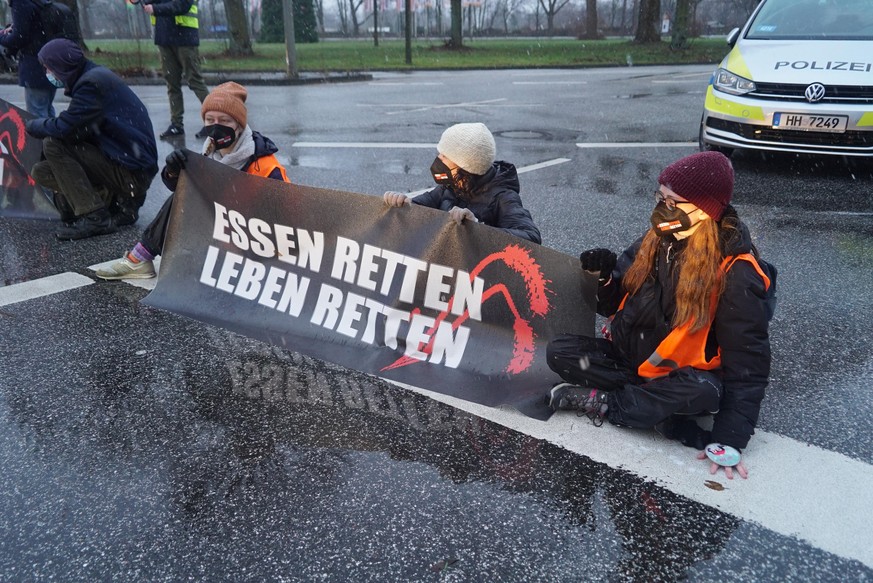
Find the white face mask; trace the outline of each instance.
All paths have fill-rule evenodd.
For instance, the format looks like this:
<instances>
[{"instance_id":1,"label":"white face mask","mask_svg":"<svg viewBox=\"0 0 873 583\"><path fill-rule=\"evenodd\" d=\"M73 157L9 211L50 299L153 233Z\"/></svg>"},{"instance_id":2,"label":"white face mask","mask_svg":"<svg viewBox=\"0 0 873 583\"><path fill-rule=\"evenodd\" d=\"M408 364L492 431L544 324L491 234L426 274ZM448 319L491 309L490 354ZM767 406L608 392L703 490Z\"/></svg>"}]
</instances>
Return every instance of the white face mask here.
<instances>
[{"instance_id":1,"label":"white face mask","mask_svg":"<svg viewBox=\"0 0 873 583\"><path fill-rule=\"evenodd\" d=\"M672 233L674 238L677 240L682 240L688 237L698 230L703 221L711 218L705 212L690 203L677 203L676 207L686 207L684 209L692 224L692 226L686 230Z\"/></svg>"}]
</instances>

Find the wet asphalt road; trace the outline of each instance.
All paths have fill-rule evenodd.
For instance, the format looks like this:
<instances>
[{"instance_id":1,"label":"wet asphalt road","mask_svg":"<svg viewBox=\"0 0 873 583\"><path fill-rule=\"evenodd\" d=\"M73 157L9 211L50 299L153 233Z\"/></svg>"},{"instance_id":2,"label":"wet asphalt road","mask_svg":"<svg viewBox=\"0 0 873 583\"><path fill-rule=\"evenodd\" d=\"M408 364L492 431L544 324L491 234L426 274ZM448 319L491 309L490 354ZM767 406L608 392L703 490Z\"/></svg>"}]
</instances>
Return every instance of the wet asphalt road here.
<instances>
[{"instance_id":1,"label":"wet asphalt road","mask_svg":"<svg viewBox=\"0 0 873 583\"><path fill-rule=\"evenodd\" d=\"M365 376L139 305L146 291L124 284L100 284L0 307L0 458L5 476L0 498L0 580L296 581L393 580L561 581L590 580L869 581L872 566L834 556L798 540L691 501L635 476L632 467L616 469ZM323 147L331 142L436 143L444 127L462 121L484 121L496 135L499 157L522 167L563 157L571 161L522 174L522 194L549 246L570 254L598 245L620 250L646 228L660 169L696 148L690 145L580 148L575 144L695 142L708 66L590 70L378 74L372 83L250 88L249 123L278 143L294 182L380 195L385 189L411 191L428 186L433 149ZM873 162L737 154L735 205L749 225L765 257L779 268L779 305L771 330L775 352L772 377L759 428L873 464L873 352L869 333L873 317ZM70 271L92 276L87 266L119 256L129 248L168 194L156 179L139 223L110 236L72 243L56 242L49 222L0 219L0 272L4 286ZM136 87L160 132L168 121L163 87ZM196 99L187 93L189 147L195 148ZM20 105L21 88L2 86L0 97ZM161 159L172 148L161 143Z\"/></svg>"}]
</instances>

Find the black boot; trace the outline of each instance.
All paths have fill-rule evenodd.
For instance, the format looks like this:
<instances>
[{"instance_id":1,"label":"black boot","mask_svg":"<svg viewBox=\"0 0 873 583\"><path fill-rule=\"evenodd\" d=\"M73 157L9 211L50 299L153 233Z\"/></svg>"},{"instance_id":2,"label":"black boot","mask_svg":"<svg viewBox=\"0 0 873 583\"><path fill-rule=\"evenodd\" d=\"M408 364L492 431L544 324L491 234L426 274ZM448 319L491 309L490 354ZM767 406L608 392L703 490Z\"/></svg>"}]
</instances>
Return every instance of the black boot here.
<instances>
[{"instance_id":1,"label":"black boot","mask_svg":"<svg viewBox=\"0 0 873 583\"><path fill-rule=\"evenodd\" d=\"M113 222L109 212L104 208L79 217L73 222L65 225L57 230L56 235L59 240L77 240L100 235L110 234L116 232L117 228Z\"/></svg>"},{"instance_id":2,"label":"black boot","mask_svg":"<svg viewBox=\"0 0 873 583\"><path fill-rule=\"evenodd\" d=\"M117 197L109 207L109 212L115 225L119 227L135 224L138 219L138 208L134 208L121 203Z\"/></svg>"},{"instance_id":3,"label":"black boot","mask_svg":"<svg viewBox=\"0 0 873 583\"><path fill-rule=\"evenodd\" d=\"M51 200L53 205L60 215L61 221L66 224L73 223L76 219L74 212L72 208L67 201L64 195L58 192L45 189L49 193L51 193Z\"/></svg>"}]
</instances>

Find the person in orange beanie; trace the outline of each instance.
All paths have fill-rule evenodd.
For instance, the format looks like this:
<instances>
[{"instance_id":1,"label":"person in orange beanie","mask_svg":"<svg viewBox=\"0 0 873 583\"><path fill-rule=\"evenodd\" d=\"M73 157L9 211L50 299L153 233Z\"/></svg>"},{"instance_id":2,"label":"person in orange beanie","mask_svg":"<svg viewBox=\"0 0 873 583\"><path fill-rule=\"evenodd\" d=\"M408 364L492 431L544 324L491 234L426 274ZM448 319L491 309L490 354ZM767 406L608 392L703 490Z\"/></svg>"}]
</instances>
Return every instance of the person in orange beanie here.
<instances>
[{"instance_id":1,"label":"person in orange beanie","mask_svg":"<svg viewBox=\"0 0 873 583\"><path fill-rule=\"evenodd\" d=\"M234 82L227 82L215 88L204 100L201 109L201 114L204 124L203 132L206 137L202 151L203 155L247 173L290 183L285 170L274 154L279 150L270 139L251 129L247 124L247 89ZM153 278L156 274L152 259L161 254L174 198L171 193L154 219L146 228L141 239L127 255L106 268L100 269L95 273L100 278L108 280ZM168 156L160 177L170 191L175 191L180 173L187 163L187 156L184 149L176 149Z\"/></svg>"}]
</instances>

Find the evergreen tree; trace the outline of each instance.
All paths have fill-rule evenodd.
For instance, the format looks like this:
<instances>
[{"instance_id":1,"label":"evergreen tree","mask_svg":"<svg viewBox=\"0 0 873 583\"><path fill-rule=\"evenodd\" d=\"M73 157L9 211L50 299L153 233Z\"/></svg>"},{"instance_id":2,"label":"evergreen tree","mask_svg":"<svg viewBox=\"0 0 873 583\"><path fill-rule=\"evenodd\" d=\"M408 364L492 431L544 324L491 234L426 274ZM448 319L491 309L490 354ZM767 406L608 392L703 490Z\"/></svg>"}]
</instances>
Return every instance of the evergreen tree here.
<instances>
[{"instance_id":1,"label":"evergreen tree","mask_svg":"<svg viewBox=\"0 0 873 583\"><path fill-rule=\"evenodd\" d=\"M266 43L284 43L284 23L282 11L282 0L263 0L261 19L262 24L259 36L259 42ZM317 20L312 0L293 0L295 39L296 43L313 43L318 42Z\"/></svg>"}]
</instances>

